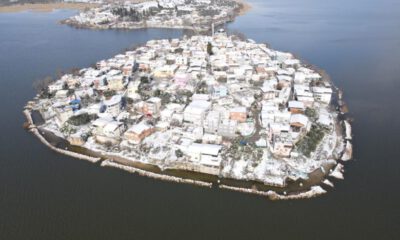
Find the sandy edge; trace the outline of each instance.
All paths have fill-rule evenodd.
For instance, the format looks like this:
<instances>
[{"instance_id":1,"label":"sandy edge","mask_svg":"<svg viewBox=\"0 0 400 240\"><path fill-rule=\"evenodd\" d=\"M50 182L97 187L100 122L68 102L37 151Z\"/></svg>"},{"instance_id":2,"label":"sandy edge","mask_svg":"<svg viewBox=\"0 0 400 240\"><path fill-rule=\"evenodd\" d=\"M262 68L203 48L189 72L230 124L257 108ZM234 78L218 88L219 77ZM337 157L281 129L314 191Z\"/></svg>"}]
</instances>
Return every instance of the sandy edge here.
<instances>
[{"instance_id":1,"label":"sandy edge","mask_svg":"<svg viewBox=\"0 0 400 240\"><path fill-rule=\"evenodd\" d=\"M59 2L61 3L49 3L25 4L21 4L6 6L0 6L0 13L10 13L26 11L43 12L50 12L56 9L71 9L82 10L96 6L98 5L96 4L80 3L63 3Z\"/></svg>"}]
</instances>

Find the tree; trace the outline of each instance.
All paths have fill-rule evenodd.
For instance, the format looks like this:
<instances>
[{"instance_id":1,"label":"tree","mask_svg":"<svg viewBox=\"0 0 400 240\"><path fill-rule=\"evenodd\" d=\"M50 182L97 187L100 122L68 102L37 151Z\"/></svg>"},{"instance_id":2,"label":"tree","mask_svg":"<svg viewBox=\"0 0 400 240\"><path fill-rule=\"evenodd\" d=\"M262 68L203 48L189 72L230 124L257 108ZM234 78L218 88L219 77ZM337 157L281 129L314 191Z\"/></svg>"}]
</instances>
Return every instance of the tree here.
<instances>
[{"instance_id":1,"label":"tree","mask_svg":"<svg viewBox=\"0 0 400 240\"><path fill-rule=\"evenodd\" d=\"M143 84L145 84L149 83L149 78L147 76L143 76L140 78L140 82Z\"/></svg>"},{"instance_id":2,"label":"tree","mask_svg":"<svg viewBox=\"0 0 400 240\"><path fill-rule=\"evenodd\" d=\"M77 126L83 125L89 123L91 119L88 113L84 113L82 114L70 117L68 121L68 123L72 125Z\"/></svg>"},{"instance_id":3,"label":"tree","mask_svg":"<svg viewBox=\"0 0 400 240\"><path fill-rule=\"evenodd\" d=\"M175 155L179 158L183 157L183 152L179 149L178 148L175 152Z\"/></svg>"},{"instance_id":4,"label":"tree","mask_svg":"<svg viewBox=\"0 0 400 240\"><path fill-rule=\"evenodd\" d=\"M154 96L157 97L159 97L161 94L161 90L157 89L154 91Z\"/></svg>"},{"instance_id":5,"label":"tree","mask_svg":"<svg viewBox=\"0 0 400 240\"><path fill-rule=\"evenodd\" d=\"M52 77L48 76L44 78L36 81L33 84L33 88L39 93L47 90L48 85L54 81L54 79Z\"/></svg>"},{"instance_id":6,"label":"tree","mask_svg":"<svg viewBox=\"0 0 400 240\"><path fill-rule=\"evenodd\" d=\"M114 90L108 90L104 92L104 97L109 98L115 95L116 93L116 91Z\"/></svg>"},{"instance_id":7,"label":"tree","mask_svg":"<svg viewBox=\"0 0 400 240\"><path fill-rule=\"evenodd\" d=\"M315 109L307 107L305 111L305 115L311 119L312 121L316 121L317 117L318 119L318 114Z\"/></svg>"},{"instance_id":8,"label":"tree","mask_svg":"<svg viewBox=\"0 0 400 240\"><path fill-rule=\"evenodd\" d=\"M112 146L113 145L111 141L107 141L103 144L108 148L106 149L110 149Z\"/></svg>"},{"instance_id":9,"label":"tree","mask_svg":"<svg viewBox=\"0 0 400 240\"><path fill-rule=\"evenodd\" d=\"M208 42L207 47L207 51L208 55L213 55L213 51L212 50L213 46L212 46L211 42Z\"/></svg>"}]
</instances>

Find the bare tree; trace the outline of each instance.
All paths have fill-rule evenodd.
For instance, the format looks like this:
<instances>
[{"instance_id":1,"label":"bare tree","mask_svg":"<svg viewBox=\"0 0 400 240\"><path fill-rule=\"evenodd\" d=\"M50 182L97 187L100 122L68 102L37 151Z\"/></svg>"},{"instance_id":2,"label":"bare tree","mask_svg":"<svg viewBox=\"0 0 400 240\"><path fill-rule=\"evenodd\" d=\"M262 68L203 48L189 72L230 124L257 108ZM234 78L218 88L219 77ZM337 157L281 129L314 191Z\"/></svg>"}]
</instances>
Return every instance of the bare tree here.
<instances>
[{"instance_id":1,"label":"bare tree","mask_svg":"<svg viewBox=\"0 0 400 240\"><path fill-rule=\"evenodd\" d=\"M55 80L50 76L48 76L42 79L37 80L33 82L33 88L39 93L43 91L47 88L49 84L50 84Z\"/></svg>"}]
</instances>

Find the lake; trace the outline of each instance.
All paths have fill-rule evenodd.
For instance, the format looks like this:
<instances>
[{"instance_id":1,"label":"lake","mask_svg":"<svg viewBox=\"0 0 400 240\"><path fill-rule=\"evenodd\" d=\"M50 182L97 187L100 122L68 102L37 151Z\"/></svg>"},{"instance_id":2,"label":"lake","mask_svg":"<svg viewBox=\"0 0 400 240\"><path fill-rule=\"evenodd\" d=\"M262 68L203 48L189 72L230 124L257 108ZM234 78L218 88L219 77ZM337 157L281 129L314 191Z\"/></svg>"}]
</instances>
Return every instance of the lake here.
<instances>
[{"instance_id":1,"label":"lake","mask_svg":"<svg viewBox=\"0 0 400 240\"><path fill-rule=\"evenodd\" d=\"M254 9L227 26L230 32L240 32L257 41L269 43L274 49L291 52L327 71L335 84L343 90L353 119L354 145L354 160L345 165L345 181L334 181L335 187L322 197L307 200L272 202L261 197L234 192L163 182L127 173L119 170L99 167L90 163L54 153L22 128L23 121L22 108L35 94L32 85L35 80L75 67L87 67L99 60L111 57L125 49L155 38L169 38L182 36L182 31L157 29L126 31L97 31L77 29L57 24L58 21L72 15L74 11L60 10L50 13L12 13L0 14L0 98L2 103L0 145L0 239L188 239L396 239L400 234L400 194L397 190L400 182L400 149L399 145L400 123L399 103L400 95L400 0L374 0L334 1L306 0L249 0Z\"/></svg>"}]
</instances>

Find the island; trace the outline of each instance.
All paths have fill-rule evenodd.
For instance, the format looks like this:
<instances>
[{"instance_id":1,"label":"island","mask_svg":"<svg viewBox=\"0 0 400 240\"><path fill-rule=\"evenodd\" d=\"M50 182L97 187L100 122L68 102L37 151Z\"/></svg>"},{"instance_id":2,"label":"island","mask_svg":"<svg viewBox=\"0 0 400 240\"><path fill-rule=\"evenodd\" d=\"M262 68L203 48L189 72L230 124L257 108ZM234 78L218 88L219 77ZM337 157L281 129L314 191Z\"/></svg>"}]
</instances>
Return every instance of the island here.
<instances>
[{"instance_id":1,"label":"island","mask_svg":"<svg viewBox=\"0 0 400 240\"><path fill-rule=\"evenodd\" d=\"M129 50L110 59L98 61L93 67L76 70L42 86L40 93L25 106L26 127L50 148L63 154L159 179L227 189L266 196L272 199L290 199L311 197L326 193L322 186L334 186L328 177L343 178L343 162L352 159L351 124L343 116L338 102L342 102L342 92L333 86L327 75L313 66L305 64L290 53L273 50L267 45L226 33L223 28L208 35L185 36L180 39L152 40L141 46Z\"/></svg>"},{"instance_id":2,"label":"island","mask_svg":"<svg viewBox=\"0 0 400 240\"><path fill-rule=\"evenodd\" d=\"M97 7L91 8L65 20L62 23L81 28L104 29L128 29L151 28L164 28L185 29L197 31L209 31L212 25L218 26L234 20L236 16L242 13L249 7L245 4L238 0L155 0L153 1L132 1L104 3Z\"/></svg>"}]
</instances>

